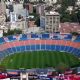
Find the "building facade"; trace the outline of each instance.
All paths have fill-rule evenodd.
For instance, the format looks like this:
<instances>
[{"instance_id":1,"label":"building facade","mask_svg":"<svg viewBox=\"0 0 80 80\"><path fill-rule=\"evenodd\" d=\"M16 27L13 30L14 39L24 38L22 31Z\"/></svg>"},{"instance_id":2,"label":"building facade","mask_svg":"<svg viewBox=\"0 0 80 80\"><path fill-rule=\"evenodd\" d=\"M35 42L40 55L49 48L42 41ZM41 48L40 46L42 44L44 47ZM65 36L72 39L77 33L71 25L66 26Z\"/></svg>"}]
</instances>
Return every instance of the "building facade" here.
<instances>
[{"instance_id":1,"label":"building facade","mask_svg":"<svg viewBox=\"0 0 80 80\"><path fill-rule=\"evenodd\" d=\"M41 16L45 15L45 9L47 5L45 4L40 3L42 4L37 4L36 7L36 13L40 15Z\"/></svg>"},{"instance_id":2,"label":"building facade","mask_svg":"<svg viewBox=\"0 0 80 80\"><path fill-rule=\"evenodd\" d=\"M31 3L25 3L24 6L26 10L28 10L29 13L33 13L33 4Z\"/></svg>"},{"instance_id":3,"label":"building facade","mask_svg":"<svg viewBox=\"0 0 80 80\"><path fill-rule=\"evenodd\" d=\"M45 16L40 16L40 27L44 29L45 29Z\"/></svg>"},{"instance_id":4,"label":"building facade","mask_svg":"<svg viewBox=\"0 0 80 80\"><path fill-rule=\"evenodd\" d=\"M6 6L4 2L2 0L0 3L0 25L3 25L5 21L6 17L5 19L6 10Z\"/></svg>"},{"instance_id":5,"label":"building facade","mask_svg":"<svg viewBox=\"0 0 80 80\"><path fill-rule=\"evenodd\" d=\"M60 17L59 13L55 12L46 12L45 17L45 31L48 32L59 32L59 27L60 21Z\"/></svg>"}]
</instances>

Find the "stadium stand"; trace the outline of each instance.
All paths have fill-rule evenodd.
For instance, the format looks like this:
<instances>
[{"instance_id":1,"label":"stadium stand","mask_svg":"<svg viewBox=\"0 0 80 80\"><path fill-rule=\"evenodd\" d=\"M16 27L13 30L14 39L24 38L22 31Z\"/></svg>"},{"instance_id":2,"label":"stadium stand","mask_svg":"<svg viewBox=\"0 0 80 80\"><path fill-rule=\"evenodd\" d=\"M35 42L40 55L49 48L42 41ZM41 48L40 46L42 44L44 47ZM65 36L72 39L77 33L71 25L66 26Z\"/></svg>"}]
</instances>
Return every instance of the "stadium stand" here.
<instances>
[{"instance_id":1,"label":"stadium stand","mask_svg":"<svg viewBox=\"0 0 80 80\"><path fill-rule=\"evenodd\" d=\"M71 38L72 40L72 35L70 34L62 34L56 33L58 34L54 33L47 33L43 34L24 34L16 35L12 35L5 37L0 38L0 59L2 59L7 56L8 56L17 52L28 51L34 51L41 50L56 51L62 51L67 52L73 54L78 57L80 57L80 35L77 36L76 40L72 41Z\"/></svg>"}]
</instances>

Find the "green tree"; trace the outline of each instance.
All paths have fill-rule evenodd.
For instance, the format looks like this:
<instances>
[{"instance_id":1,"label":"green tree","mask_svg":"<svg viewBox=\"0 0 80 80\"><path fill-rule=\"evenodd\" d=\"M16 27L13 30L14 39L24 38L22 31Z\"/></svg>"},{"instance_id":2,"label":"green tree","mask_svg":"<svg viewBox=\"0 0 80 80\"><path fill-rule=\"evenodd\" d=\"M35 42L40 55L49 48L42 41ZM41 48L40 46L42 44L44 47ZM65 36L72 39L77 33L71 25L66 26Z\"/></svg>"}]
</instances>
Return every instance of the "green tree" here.
<instances>
[{"instance_id":1,"label":"green tree","mask_svg":"<svg viewBox=\"0 0 80 80\"><path fill-rule=\"evenodd\" d=\"M71 22L71 15L69 13L65 12L63 12L61 16L61 22Z\"/></svg>"},{"instance_id":2,"label":"green tree","mask_svg":"<svg viewBox=\"0 0 80 80\"><path fill-rule=\"evenodd\" d=\"M80 9L78 9L77 12L77 18L80 25Z\"/></svg>"},{"instance_id":3,"label":"green tree","mask_svg":"<svg viewBox=\"0 0 80 80\"><path fill-rule=\"evenodd\" d=\"M39 0L39 3L45 3L41 0Z\"/></svg>"},{"instance_id":4,"label":"green tree","mask_svg":"<svg viewBox=\"0 0 80 80\"><path fill-rule=\"evenodd\" d=\"M74 22L78 22L78 20L77 13L74 12L76 11L72 12L71 17L71 21Z\"/></svg>"},{"instance_id":5,"label":"green tree","mask_svg":"<svg viewBox=\"0 0 80 80\"><path fill-rule=\"evenodd\" d=\"M0 72L3 73L1 72L5 73L6 71L6 67L2 65L0 65Z\"/></svg>"},{"instance_id":6,"label":"green tree","mask_svg":"<svg viewBox=\"0 0 80 80\"><path fill-rule=\"evenodd\" d=\"M72 32L70 33L74 36L78 36L80 34L77 32Z\"/></svg>"},{"instance_id":7,"label":"green tree","mask_svg":"<svg viewBox=\"0 0 80 80\"><path fill-rule=\"evenodd\" d=\"M10 30L9 28L8 32L8 35L13 35L14 34L14 30Z\"/></svg>"},{"instance_id":8,"label":"green tree","mask_svg":"<svg viewBox=\"0 0 80 80\"><path fill-rule=\"evenodd\" d=\"M40 18L38 16L35 21L35 24L38 26L40 26Z\"/></svg>"},{"instance_id":9,"label":"green tree","mask_svg":"<svg viewBox=\"0 0 80 80\"><path fill-rule=\"evenodd\" d=\"M70 67L64 63L59 63L56 68L58 69L56 69L59 73L63 73Z\"/></svg>"},{"instance_id":10,"label":"green tree","mask_svg":"<svg viewBox=\"0 0 80 80\"><path fill-rule=\"evenodd\" d=\"M78 19L77 19L77 14L75 13L75 11L72 12L72 14L70 14L68 12L65 11L67 10L68 6L73 6L73 9L75 7L75 4L77 0L58 0L60 5L61 4L61 7L57 10L61 14L61 22L77 22L78 21ZM80 18L79 19L80 19ZM80 21L80 20L79 20Z\"/></svg>"},{"instance_id":11,"label":"green tree","mask_svg":"<svg viewBox=\"0 0 80 80\"><path fill-rule=\"evenodd\" d=\"M22 34L22 30L18 29L14 29L14 34Z\"/></svg>"},{"instance_id":12,"label":"green tree","mask_svg":"<svg viewBox=\"0 0 80 80\"><path fill-rule=\"evenodd\" d=\"M22 34L22 30L18 29L11 30L9 29L7 33L3 32L3 36L13 35L16 34Z\"/></svg>"},{"instance_id":13,"label":"green tree","mask_svg":"<svg viewBox=\"0 0 80 80\"><path fill-rule=\"evenodd\" d=\"M50 11L51 11L53 7L51 6L49 6L44 9L49 12Z\"/></svg>"},{"instance_id":14,"label":"green tree","mask_svg":"<svg viewBox=\"0 0 80 80\"><path fill-rule=\"evenodd\" d=\"M24 3L28 3L30 1L28 0L24 0Z\"/></svg>"}]
</instances>

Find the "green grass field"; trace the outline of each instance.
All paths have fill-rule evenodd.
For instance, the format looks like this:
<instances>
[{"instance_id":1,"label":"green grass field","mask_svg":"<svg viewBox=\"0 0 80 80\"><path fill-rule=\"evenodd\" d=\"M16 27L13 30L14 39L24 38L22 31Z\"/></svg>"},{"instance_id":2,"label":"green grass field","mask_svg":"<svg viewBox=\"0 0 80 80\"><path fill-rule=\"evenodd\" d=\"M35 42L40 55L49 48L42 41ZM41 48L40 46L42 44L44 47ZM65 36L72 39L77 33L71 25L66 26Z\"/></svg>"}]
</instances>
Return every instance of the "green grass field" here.
<instances>
[{"instance_id":1,"label":"green grass field","mask_svg":"<svg viewBox=\"0 0 80 80\"><path fill-rule=\"evenodd\" d=\"M7 66L5 67L8 69L12 69L27 68L44 68L51 67L55 67L60 63L65 63L66 65L73 66L79 63L79 59L73 55L63 52L49 51L34 51L32 52L28 52L16 53L5 58L1 63L1 65Z\"/></svg>"}]
</instances>

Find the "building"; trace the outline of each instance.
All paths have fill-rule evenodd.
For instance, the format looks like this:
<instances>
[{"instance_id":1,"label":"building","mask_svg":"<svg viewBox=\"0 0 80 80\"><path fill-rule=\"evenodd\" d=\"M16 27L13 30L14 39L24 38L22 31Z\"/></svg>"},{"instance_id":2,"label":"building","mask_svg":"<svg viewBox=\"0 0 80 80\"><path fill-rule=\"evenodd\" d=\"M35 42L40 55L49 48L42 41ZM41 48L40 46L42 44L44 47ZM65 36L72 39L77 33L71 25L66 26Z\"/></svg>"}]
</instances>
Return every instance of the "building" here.
<instances>
[{"instance_id":1,"label":"building","mask_svg":"<svg viewBox=\"0 0 80 80\"><path fill-rule=\"evenodd\" d=\"M27 3L26 2L25 7L29 12L29 13L33 13L33 4L31 3Z\"/></svg>"},{"instance_id":2,"label":"building","mask_svg":"<svg viewBox=\"0 0 80 80\"><path fill-rule=\"evenodd\" d=\"M59 27L60 21L60 17L59 13L58 13L54 11L52 12L51 10L50 12L46 12L45 15L45 31L50 32L59 32Z\"/></svg>"},{"instance_id":3,"label":"building","mask_svg":"<svg viewBox=\"0 0 80 80\"><path fill-rule=\"evenodd\" d=\"M40 15L41 16L43 16L45 13L45 9L47 5L42 3L41 4L37 4L36 7L36 13Z\"/></svg>"},{"instance_id":4,"label":"building","mask_svg":"<svg viewBox=\"0 0 80 80\"><path fill-rule=\"evenodd\" d=\"M3 25L5 21L6 18L5 17L6 10L6 6L4 2L2 0L0 3L0 25Z\"/></svg>"},{"instance_id":5,"label":"building","mask_svg":"<svg viewBox=\"0 0 80 80\"><path fill-rule=\"evenodd\" d=\"M44 29L45 29L45 16L40 16L40 27Z\"/></svg>"},{"instance_id":6,"label":"building","mask_svg":"<svg viewBox=\"0 0 80 80\"><path fill-rule=\"evenodd\" d=\"M27 33L44 33L45 32L42 28L38 27L30 27L29 29L28 27Z\"/></svg>"},{"instance_id":7,"label":"building","mask_svg":"<svg viewBox=\"0 0 80 80\"><path fill-rule=\"evenodd\" d=\"M27 30L27 22L24 20L19 20L13 23L11 23L10 28L10 30L19 29L23 31L21 32L25 33Z\"/></svg>"},{"instance_id":8,"label":"building","mask_svg":"<svg viewBox=\"0 0 80 80\"><path fill-rule=\"evenodd\" d=\"M36 26L35 21L28 21L28 27L37 27L37 24Z\"/></svg>"},{"instance_id":9,"label":"building","mask_svg":"<svg viewBox=\"0 0 80 80\"><path fill-rule=\"evenodd\" d=\"M6 6L4 2L2 0L0 3L0 15L5 14L6 10Z\"/></svg>"},{"instance_id":10,"label":"building","mask_svg":"<svg viewBox=\"0 0 80 80\"><path fill-rule=\"evenodd\" d=\"M0 15L0 25L3 25L4 24L6 19L5 15Z\"/></svg>"}]
</instances>

